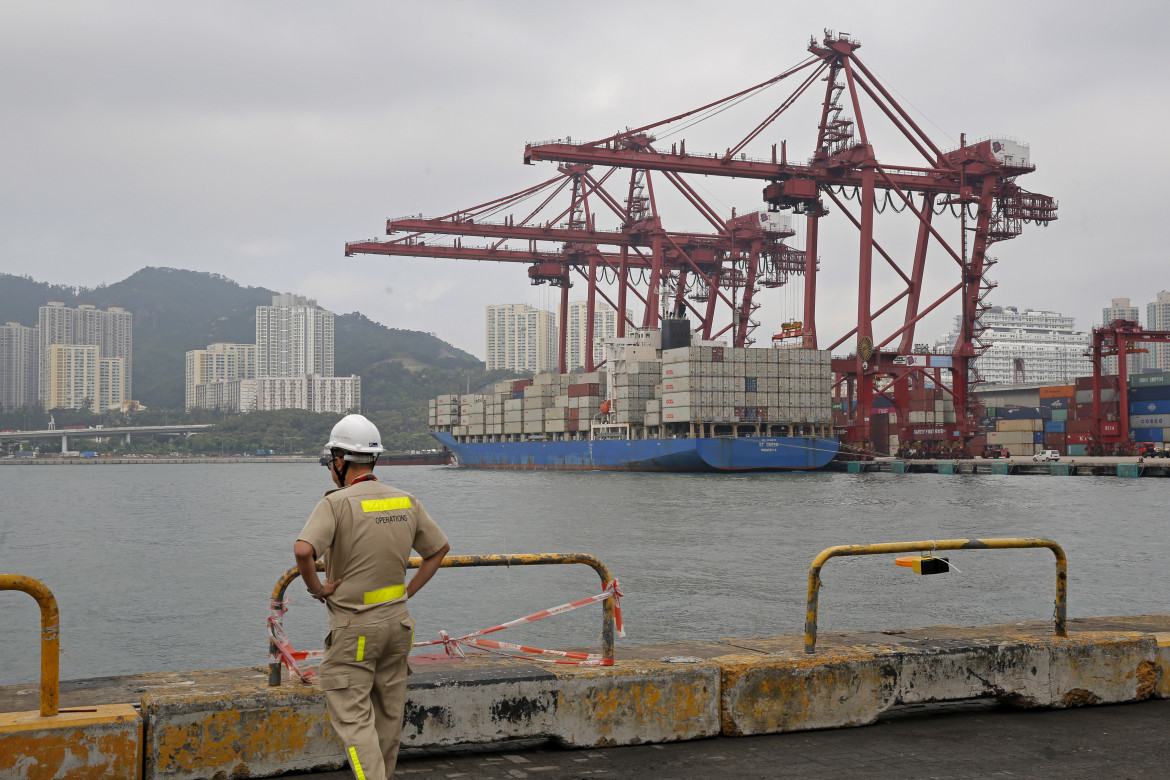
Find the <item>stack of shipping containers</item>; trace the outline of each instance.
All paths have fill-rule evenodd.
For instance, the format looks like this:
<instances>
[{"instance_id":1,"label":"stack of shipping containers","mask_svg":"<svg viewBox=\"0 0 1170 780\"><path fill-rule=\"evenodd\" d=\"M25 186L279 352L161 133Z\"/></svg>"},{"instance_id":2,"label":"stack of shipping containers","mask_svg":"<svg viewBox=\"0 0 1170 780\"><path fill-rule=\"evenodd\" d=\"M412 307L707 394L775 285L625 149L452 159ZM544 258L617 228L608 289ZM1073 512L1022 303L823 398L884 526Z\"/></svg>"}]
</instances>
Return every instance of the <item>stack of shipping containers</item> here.
<instances>
[{"instance_id":1,"label":"stack of shipping containers","mask_svg":"<svg viewBox=\"0 0 1170 780\"><path fill-rule=\"evenodd\" d=\"M832 423L830 358L827 351L800 349L769 349L691 346L662 351L662 370L661 422L664 426L676 423L706 425L752 424L761 426L761 432L775 434L768 428L773 425L817 427L822 436ZM788 435L801 435L802 430L794 430ZM709 430L698 435L712 435Z\"/></svg>"},{"instance_id":2,"label":"stack of shipping containers","mask_svg":"<svg viewBox=\"0 0 1170 780\"><path fill-rule=\"evenodd\" d=\"M1130 377L1128 396L1130 417L1129 423L1135 442L1157 444L1170 442L1170 372L1162 371L1134 375Z\"/></svg>"},{"instance_id":3,"label":"stack of shipping containers","mask_svg":"<svg viewBox=\"0 0 1170 780\"><path fill-rule=\"evenodd\" d=\"M745 429L726 426L752 426L752 435L832 435L831 379L828 352L800 349L736 348L702 345L663 350L659 360L653 347L626 346L607 371L569 374L543 374L531 379L497 383L490 395L442 395L429 403L428 425L469 441L522 441L534 436L555 440L589 438L590 425L601 413L603 402L608 402L608 422L631 425L631 437L703 435L745 435Z\"/></svg>"},{"instance_id":4,"label":"stack of shipping containers","mask_svg":"<svg viewBox=\"0 0 1170 780\"><path fill-rule=\"evenodd\" d=\"M1074 384L1042 387L1037 390L1036 405L988 405L983 423L988 443L1006 447L1011 455L1030 455L1043 450L1055 450L1066 456L1086 456L1094 423L1092 377L1080 377ZM1119 409L1118 380L1116 376L1102 376L1101 383L1102 434L1107 435L1116 434L1119 428Z\"/></svg>"}]
</instances>

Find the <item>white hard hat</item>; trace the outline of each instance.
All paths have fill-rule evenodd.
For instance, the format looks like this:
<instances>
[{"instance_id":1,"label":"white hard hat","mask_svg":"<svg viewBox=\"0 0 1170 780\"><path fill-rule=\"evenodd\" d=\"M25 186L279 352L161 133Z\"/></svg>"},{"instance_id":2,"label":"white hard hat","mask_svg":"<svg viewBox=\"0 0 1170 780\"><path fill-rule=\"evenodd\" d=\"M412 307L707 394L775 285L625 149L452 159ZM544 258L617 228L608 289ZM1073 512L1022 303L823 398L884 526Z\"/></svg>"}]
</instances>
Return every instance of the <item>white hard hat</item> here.
<instances>
[{"instance_id":1,"label":"white hard hat","mask_svg":"<svg viewBox=\"0 0 1170 780\"><path fill-rule=\"evenodd\" d=\"M372 461L374 456L384 451L377 427L365 417L359 414L350 414L341 419L333 428L324 452L327 456L334 449L344 450L354 455L345 454L344 459L349 461L366 462Z\"/></svg>"}]
</instances>

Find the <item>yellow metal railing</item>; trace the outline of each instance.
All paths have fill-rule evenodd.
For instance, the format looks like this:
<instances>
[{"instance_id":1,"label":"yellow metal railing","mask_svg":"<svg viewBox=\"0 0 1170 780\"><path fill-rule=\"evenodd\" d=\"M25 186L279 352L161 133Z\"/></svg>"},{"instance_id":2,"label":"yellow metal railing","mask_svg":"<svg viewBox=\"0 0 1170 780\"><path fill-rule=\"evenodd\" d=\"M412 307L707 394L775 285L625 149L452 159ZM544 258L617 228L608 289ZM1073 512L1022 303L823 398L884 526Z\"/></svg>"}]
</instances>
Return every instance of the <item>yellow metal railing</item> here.
<instances>
[{"instance_id":1,"label":"yellow metal railing","mask_svg":"<svg viewBox=\"0 0 1170 780\"><path fill-rule=\"evenodd\" d=\"M59 612L57 602L51 591L40 581L30 577L13 574L0 574L0 590L15 590L27 593L37 601L41 612L41 665L40 688L40 714L46 718L58 715L59 699Z\"/></svg>"},{"instance_id":2,"label":"yellow metal railing","mask_svg":"<svg viewBox=\"0 0 1170 780\"><path fill-rule=\"evenodd\" d=\"M810 569L807 608L804 636L806 653L814 653L817 633L817 616L821 569L830 558L842 556L870 555L909 552L957 550L1013 549L1042 547L1051 549L1056 559L1056 592L1054 618L1054 633L1059 636L1066 636L1067 602L1067 562L1065 553L1058 543L1049 540L1034 538L999 538L995 539L967 539L848 545L827 548L815 558Z\"/></svg>"},{"instance_id":3,"label":"yellow metal railing","mask_svg":"<svg viewBox=\"0 0 1170 780\"><path fill-rule=\"evenodd\" d=\"M489 566L511 566L577 564L588 565L598 573L604 587L608 587L613 580L607 567L596 556L580 553L545 553L541 554L449 555L442 560L441 568L459 568ZM603 600L603 623L601 639L602 653L605 660L612 664L614 653L615 610L613 598ZM286 588L300 576L298 569L294 566L284 573L275 585L272 595L273 603L283 602ZM269 663L269 686L281 685L281 664L278 659ZM270 658L279 658L279 649L270 637L269 650ZM417 557L410 557L407 568L417 569L422 559ZM325 571L324 563L317 562L317 571Z\"/></svg>"}]
</instances>

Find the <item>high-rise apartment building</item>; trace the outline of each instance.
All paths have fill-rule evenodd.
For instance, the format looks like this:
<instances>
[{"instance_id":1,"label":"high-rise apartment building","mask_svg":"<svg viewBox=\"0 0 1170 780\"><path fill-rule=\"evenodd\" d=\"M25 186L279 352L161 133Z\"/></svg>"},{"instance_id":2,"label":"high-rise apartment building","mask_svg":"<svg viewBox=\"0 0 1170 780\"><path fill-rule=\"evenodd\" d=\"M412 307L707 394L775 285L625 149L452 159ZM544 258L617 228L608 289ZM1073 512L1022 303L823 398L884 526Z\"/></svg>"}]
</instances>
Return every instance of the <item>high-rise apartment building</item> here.
<instances>
[{"instance_id":1,"label":"high-rise apartment building","mask_svg":"<svg viewBox=\"0 0 1170 780\"><path fill-rule=\"evenodd\" d=\"M205 398L240 398L242 412L253 408L262 411L296 408L320 412L341 413L360 410L360 376L334 377L334 314L318 308L315 300L291 294L274 295L272 305L256 307L256 347L254 380L240 377L240 388L230 387L204 394Z\"/></svg>"},{"instance_id":2,"label":"high-rise apartment building","mask_svg":"<svg viewBox=\"0 0 1170 780\"><path fill-rule=\"evenodd\" d=\"M585 350L586 328L588 321L587 301L578 301L569 303L568 319L567 367L570 371L583 370L587 367ZM616 337L618 325L618 312L603 302L596 302L594 312L594 330L593 365L597 364L605 357L600 339L611 339ZM627 320L633 316L628 309L626 314Z\"/></svg>"},{"instance_id":3,"label":"high-rise apartment building","mask_svg":"<svg viewBox=\"0 0 1170 780\"><path fill-rule=\"evenodd\" d=\"M1113 298L1109 307L1103 308L1102 313L1102 326L1109 326L1117 320L1124 319L1140 323L1140 307L1130 305L1130 298ZM1141 353L1127 354L1127 374L1139 373L1145 365L1145 354ZM1107 374L1115 376L1118 372L1118 359L1115 355L1102 358L1102 369Z\"/></svg>"},{"instance_id":4,"label":"high-rise apartment building","mask_svg":"<svg viewBox=\"0 0 1170 780\"><path fill-rule=\"evenodd\" d=\"M315 300L291 294L273 295L272 306L258 306L256 312L256 377L294 377L310 375L332 376L334 371L334 314L318 308Z\"/></svg>"},{"instance_id":5,"label":"high-rise apartment building","mask_svg":"<svg viewBox=\"0 0 1170 780\"><path fill-rule=\"evenodd\" d=\"M556 370L558 361L558 330L554 313L523 304L502 304L487 306L487 369L539 373Z\"/></svg>"},{"instance_id":6,"label":"high-rise apartment building","mask_svg":"<svg viewBox=\"0 0 1170 780\"><path fill-rule=\"evenodd\" d=\"M95 346L98 350L98 359L118 359L122 361L120 372L123 385L117 394L123 401L132 398L133 316L122 307L112 306L103 312L90 304L79 304L77 308L66 307L63 301L53 300L39 308L38 320L40 363L38 375L39 397L44 408L54 408L50 396L50 386L58 396L64 380L54 381L50 375L53 367L66 365L58 359L52 359L50 347L55 345L70 346Z\"/></svg>"},{"instance_id":7,"label":"high-rise apartment building","mask_svg":"<svg viewBox=\"0 0 1170 780\"><path fill-rule=\"evenodd\" d=\"M1147 305L1147 315L1145 327L1149 330L1170 330L1170 292L1162 291L1156 295L1156 300ZM1147 366L1156 370L1170 370L1170 343L1151 343L1147 345L1151 351L1147 355Z\"/></svg>"},{"instance_id":8,"label":"high-rise apartment building","mask_svg":"<svg viewBox=\"0 0 1170 780\"><path fill-rule=\"evenodd\" d=\"M214 343L202 350L191 350L186 353L186 384L185 403L188 410L194 407L204 406L209 399L220 401L224 400L223 391L203 396L204 403L199 403L197 396L197 387L203 384L255 379L257 346L253 344ZM228 404L227 408L237 411L243 411L240 407ZM214 408L220 408L225 404L219 403Z\"/></svg>"},{"instance_id":9,"label":"high-rise apartment building","mask_svg":"<svg viewBox=\"0 0 1170 780\"><path fill-rule=\"evenodd\" d=\"M26 327L15 321L7 321L0 329L0 410L9 411L37 403L39 382L39 330L35 327Z\"/></svg>"},{"instance_id":10,"label":"high-rise apartment building","mask_svg":"<svg viewBox=\"0 0 1170 780\"><path fill-rule=\"evenodd\" d=\"M123 360L119 358L103 358L97 345L52 344L48 347L49 381L42 393L42 404L47 408L87 409L96 413L112 408L120 408L125 400L123 393L125 381Z\"/></svg>"},{"instance_id":11,"label":"high-rise apartment building","mask_svg":"<svg viewBox=\"0 0 1170 780\"><path fill-rule=\"evenodd\" d=\"M988 348L974 363L983 381L992 384L1011 384L1015 382L1017 360L1021 360L1027 383L1061 384L1092 373L1091 359L1084 354L1090 344L1089 333L1073 331L1075 319L1055 312L994 306L981 316L980 321L984 329L977 339ZM944 352L954 349L961 317L956 316L954 331L935 347Z\"/></svg>"}]
</instances>

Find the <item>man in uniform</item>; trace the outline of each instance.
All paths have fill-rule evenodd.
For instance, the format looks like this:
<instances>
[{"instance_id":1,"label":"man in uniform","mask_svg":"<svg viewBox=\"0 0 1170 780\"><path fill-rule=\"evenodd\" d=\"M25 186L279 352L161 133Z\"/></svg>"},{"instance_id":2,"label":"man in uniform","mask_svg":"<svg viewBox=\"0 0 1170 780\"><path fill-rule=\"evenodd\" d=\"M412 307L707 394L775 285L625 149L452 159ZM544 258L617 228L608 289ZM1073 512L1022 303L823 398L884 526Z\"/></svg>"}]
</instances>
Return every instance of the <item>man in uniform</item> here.
<instances>
[{"instance_id":1,"label":"man in uniform","mask_svg":"<svg viewBox=\"0 0 1170 780\"><path fill-rule=\"evenodd\" d=\"M319 675L330 718L358 780L382 780L393 777L400 740L414 624L405 604L432 577L450 548L446 537L415 497L377 481L372 469L382 448L378 428L362 415L350 414L334 425L323 460L338 488L324 494L293 546L297 566L311 596L329 607L329 631ZM415 575L406 583L407 562L412 548L424 558ZM316 559L323 555L326 567L324 584L317 578Z\"/></svg>"}]
</instances>

